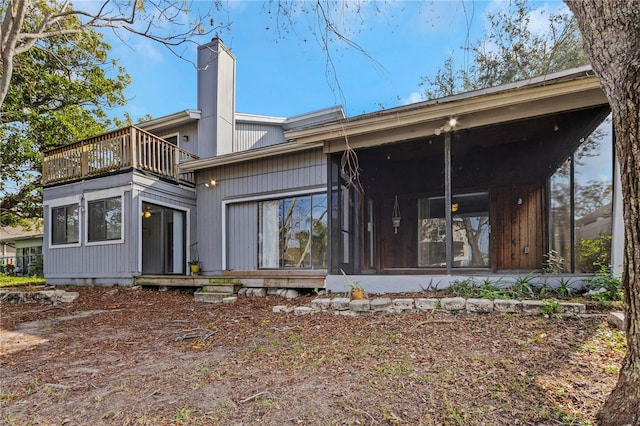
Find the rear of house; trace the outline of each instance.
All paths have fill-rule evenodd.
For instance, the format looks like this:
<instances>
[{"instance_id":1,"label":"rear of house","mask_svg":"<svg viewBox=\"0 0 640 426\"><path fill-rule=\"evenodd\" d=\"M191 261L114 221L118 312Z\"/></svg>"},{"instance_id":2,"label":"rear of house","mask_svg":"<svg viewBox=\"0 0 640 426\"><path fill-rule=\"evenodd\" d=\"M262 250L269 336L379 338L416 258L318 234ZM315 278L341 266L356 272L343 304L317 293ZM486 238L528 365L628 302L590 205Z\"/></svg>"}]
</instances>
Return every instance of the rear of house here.
<instances>
[{"instance_id":1,"label":"rear of house","mask_svg":"<svg viewBox=\"0 0 640 426\"><path fill-rule=\"evenodd\" d=\"M199 48L198 109L181 112L83 142L72 149L63 147L45 157L45 276L53 284L131 284L159 276L191 279L194 285L228 282L249 287L279 287L344 289L343 271L354 276L370 291L407 291L445 284L461 275L507 277L550 268L559 273L577 275L593 272L594 258L621 267L622 230L619 187L614 181L614 163L609 107L596 79L587 67L490 89L347 118L339 106L288 118L244 114L235 112L235 59L218 38ZM187 262L198 260L201 266L200 276L190 276Z\"/></svg>"}]
</instances>

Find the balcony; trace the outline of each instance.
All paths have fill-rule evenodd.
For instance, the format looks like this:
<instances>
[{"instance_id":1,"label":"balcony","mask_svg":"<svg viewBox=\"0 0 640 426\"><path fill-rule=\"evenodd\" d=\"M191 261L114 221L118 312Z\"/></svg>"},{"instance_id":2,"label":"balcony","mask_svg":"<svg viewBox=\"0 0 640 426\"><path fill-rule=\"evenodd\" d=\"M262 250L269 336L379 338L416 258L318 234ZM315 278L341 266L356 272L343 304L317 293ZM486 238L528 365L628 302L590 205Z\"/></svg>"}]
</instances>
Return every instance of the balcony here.
<instances>
[{"instance_id":1,"label":"balcony","mask_svg":"<svg viewBox=\"0 0 640 426\"><path fill-rule=\"evenodd\" d=\"M44 152L42 170L42 182L43 186L103 175L129 168L137 168L174 181L191 184L195 184L195 178L193 172L181 172L179 165L183 162L198 159L198 157L158 137L138 128L132 126Z\"/></svg>"}]
</instances>

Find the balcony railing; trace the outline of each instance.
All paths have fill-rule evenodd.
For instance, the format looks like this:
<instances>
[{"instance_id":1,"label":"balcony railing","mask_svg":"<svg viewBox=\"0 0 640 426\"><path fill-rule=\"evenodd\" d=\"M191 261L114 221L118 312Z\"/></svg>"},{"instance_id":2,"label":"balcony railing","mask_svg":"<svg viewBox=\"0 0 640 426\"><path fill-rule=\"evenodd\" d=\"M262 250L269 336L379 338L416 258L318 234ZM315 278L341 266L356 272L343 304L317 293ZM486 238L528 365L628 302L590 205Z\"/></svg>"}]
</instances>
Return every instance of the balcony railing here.
<instances>
[{"instance_id":1,"label":"balcony railing","mask_svg":"<svg viewBox=\"0 0 640 426\"><path fill-rule=\"evenodd\" d=\"M132 126L51 150L46 152L43 161L42 184L47 185L101 175L131 167L147 170L161 176L184 182L194 183L194 172L180 172L179 163L199 158L197 156L143 130Z\"/></svg>"}]
</instances>

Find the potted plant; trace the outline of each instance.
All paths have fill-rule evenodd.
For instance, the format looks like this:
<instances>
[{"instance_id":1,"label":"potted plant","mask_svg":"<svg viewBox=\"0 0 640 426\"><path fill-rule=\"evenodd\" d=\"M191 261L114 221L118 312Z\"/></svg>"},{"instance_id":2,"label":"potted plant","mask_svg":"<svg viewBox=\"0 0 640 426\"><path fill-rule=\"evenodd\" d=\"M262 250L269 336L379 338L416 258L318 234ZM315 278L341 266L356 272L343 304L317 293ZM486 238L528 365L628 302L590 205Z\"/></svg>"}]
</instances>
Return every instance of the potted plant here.
<instances>
[{"instance_id":1,"label":"potted plant","mask_svg":"<svg viewBox=\"0 0 640 426\"><path fill-rule=\"evenodd\" d=\"M365 298L366 294L361 284L357 281L351 281L346 274L342 269L340 269L342 274L346 281L348 289L349 288L348 292L352 300L360 300Z\"/></svg>"},{"instance_id":2,"label":"potted plant","mask_svg":"<svg viewBox=\"0 0 640 426\"><path fill-rule=\"evenodd\" d=\"M192 255L191 260L187 263L189 263L191 272L193 275L197 275L199 273L201 265L199 258L198 243L197 241L192 244L191 245L191 251Z\"/></svg>"}]
</instances>

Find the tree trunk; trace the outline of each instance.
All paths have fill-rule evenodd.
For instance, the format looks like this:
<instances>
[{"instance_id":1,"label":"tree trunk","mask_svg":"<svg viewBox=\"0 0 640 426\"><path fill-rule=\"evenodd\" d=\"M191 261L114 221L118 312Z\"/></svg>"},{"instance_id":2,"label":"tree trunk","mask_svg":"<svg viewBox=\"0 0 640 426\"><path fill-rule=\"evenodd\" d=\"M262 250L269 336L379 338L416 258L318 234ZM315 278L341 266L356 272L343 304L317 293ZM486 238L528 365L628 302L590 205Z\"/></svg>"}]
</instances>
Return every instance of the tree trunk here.
<instances>
[{"instance_id":1,"label":"tree trunk","mask_svg":"<svg viewBox=\"0 0 640 426\"><path fill-rule=\"evenodd\" d=\"M599 425L640 425L640 140L640 3L636 0L565 0L577 20L585 45L585 49L600 80L611 107L616 141L616 153L621 169L625 236L624 263L622 281L625 305L627 352L622 364L617 384L607 399L598 417Z\"/></svg>"}]
</instances>

